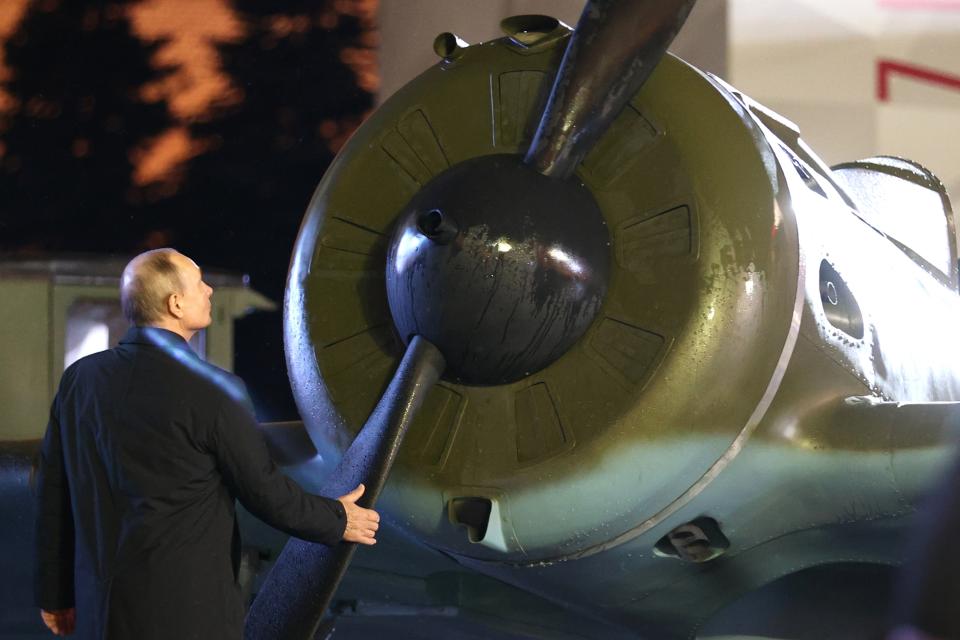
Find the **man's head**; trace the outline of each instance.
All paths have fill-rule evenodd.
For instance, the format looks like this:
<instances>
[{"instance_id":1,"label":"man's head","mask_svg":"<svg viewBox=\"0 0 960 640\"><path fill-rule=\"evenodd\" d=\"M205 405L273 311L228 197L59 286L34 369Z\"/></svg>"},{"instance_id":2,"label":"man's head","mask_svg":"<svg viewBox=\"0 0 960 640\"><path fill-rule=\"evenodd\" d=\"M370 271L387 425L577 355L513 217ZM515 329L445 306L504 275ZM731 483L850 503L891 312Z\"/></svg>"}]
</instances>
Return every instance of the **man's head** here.
<instances>
[{"instance_id":1,"label":"man's head","mask_svg":"<svg viewBox=\"0 0 960 640\"><path fill-rule=\"evenodd\" d=\"M124 270L121 283L121 301L124 313L128 320L136 326L155 326L174 331L189 340L195 332L208 326L211 321L211 307L210 300L213 290L202 279L201 271L193 261L173 249L165 248L142 253L129 262Z\"/></svg>"}]
</instances>

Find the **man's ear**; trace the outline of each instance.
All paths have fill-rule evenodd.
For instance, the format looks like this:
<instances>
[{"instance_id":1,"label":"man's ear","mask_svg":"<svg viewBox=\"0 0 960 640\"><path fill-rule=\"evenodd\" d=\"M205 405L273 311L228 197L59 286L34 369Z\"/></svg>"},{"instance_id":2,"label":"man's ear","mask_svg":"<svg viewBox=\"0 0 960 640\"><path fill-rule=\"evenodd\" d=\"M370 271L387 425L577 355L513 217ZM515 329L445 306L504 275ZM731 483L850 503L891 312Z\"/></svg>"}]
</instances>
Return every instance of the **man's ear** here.
<instances>
[{"instance_id":1,"label":"man's ear","mask_svg":"<svg viewBox=\"0 0 960 640\"><path fill-rule=\"evenodd\" d=\"M175 318L183 318L183 311L180 302L180 296L176 293L172 293L168 296L167 303L168 310Z\"/></svg>"}]
</instances>

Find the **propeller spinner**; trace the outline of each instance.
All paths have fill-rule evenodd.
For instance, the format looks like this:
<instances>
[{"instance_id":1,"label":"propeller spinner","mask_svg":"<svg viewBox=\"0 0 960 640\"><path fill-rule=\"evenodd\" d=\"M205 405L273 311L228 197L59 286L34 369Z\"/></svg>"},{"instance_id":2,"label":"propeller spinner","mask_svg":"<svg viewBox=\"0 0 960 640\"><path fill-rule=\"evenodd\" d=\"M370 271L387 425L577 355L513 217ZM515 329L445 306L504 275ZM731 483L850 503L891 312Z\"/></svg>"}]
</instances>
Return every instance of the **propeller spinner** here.
<instances>
[{"instance_id":1,"label":"propeller spinner","mask_svg":"<svg viewBox=\"0 0 960 640\"><path fill-rule=\"evenodd\" d=\"M341 495L362 481L368 486L360 505L372 507L386 479L404 435L427 393L446 368L449 379L474 385L495 385L520 379L559 358L589 327L602 303L609 275L609 235L595 200L572 173L656 66L694 4L694 0L595 0L588 2L566 50L538 130L523 162L517 156L497 155L468 159L439 174L410 199L400 214L389 248L386 270L390 314L407 350L383 397L344 456L324 494ZM331 547L290 540L248 613L245 636L258 640L312 638L356 547L348 542ZM304 321L302 280L309 269L298 245L319 230L308 219L301 230L288 284L287 313L295 316L293 324ZM302 353L301 336L288 335L288 355ZM347 341L348 358L358 356L358 345ZM335 165L325 180L338 179Z\"/></svg>"},{"instance_id":2,"label":"propeller spinner","mask_svg":"<svg viewBox=\"0 0 960 640\"><path fill-rule=\"evenodd\" d=\"M589 326L600 307L606 289L609 270L609 236L601 214L590 192L578 180L553 180L536 172L516 155L481 156L459 163L435 178L412 199L401 215L388 252L386 280L388 298L395 327L403 339L417 334L434 343L447 358L447 378L460 383L486 385L511 383L543 368L567 351Z\"/></svg>"}]
</instances>

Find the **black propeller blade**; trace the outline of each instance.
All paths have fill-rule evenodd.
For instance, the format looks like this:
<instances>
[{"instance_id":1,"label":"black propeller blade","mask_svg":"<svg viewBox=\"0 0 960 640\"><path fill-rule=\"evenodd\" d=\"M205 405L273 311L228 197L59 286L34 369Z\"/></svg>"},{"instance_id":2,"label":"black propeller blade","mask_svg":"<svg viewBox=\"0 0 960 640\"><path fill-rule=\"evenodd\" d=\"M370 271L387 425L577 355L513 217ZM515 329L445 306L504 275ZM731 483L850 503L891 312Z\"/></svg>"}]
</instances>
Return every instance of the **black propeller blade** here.
<instances>
[{"instance_id":1,"label":"black propeller blade","mask_svg":"<svg viewBox=\"0 0 960 640\"><path fill-rule=\"evenodd\" d=\"M682 26L696 0L589 0L568 45L537 131L524 161L546 176L562 179L570 175L649 76Z\"/></svg>"},{"instance_id":2,"label":"black propeller blade","mask_svg":"<svg viewBox=\"0 0 960 640\"><path fill-rule=\"evenodd\" d=\"M413 337L388 388L343 458L322 493L331 496L345 495L362 482L367 488L357 504L371 509L382 490L403 438L428 392L440 377L445 366L444 358L432 344L419 337ZM333 547L306 542L291 537L267 578L247 615L244 637L257 640L312 640L325 610L333 596L356 548L356 544L343 542Z\"/></svg>"}]
</instances>

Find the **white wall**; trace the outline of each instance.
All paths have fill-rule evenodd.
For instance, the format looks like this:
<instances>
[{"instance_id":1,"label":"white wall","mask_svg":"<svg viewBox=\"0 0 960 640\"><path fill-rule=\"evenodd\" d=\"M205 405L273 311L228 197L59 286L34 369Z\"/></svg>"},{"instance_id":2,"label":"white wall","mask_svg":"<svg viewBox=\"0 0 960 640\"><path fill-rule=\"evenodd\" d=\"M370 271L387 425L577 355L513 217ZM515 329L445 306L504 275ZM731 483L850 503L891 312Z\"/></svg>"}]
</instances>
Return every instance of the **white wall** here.
<instances>
[{"instance_id":1,"label":"white wall","mask_svg":"<svg viewBox=\"0 0 960 640\"><path fill-rule=\"evenodd\" d=\"M946 0L729 0L730 81L744 92L796 122L812 147L830 164L878 154L903 156L919 162L937 173L954 197L960 194L960 54L960 1ZM890 74L886 100L878 95L878 74L883 60L923 69L947 79L927 82L896 72Z\"/></svg>"}]
</instances>

